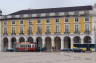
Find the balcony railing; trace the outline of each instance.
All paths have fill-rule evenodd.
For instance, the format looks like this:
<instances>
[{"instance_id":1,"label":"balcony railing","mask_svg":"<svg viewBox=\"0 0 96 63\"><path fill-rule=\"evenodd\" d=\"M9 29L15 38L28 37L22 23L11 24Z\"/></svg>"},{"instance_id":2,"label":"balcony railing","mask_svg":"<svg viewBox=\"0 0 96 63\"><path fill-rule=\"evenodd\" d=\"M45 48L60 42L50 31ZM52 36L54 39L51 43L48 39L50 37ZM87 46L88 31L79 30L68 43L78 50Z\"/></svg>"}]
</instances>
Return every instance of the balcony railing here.
<instances>
[{"instance_id":1,"label":"balcony railing","mask_svg":"<svg viewBox=\"0 0 96 63\"><path fill-rule=\"evenodd\" d=\"M86 34L90 34L92 32L88 31L83 32Z\"/></svg>"},{"instance_id":2,"label":"balcony railing","mask_svg":"<svg viewBox=\"0 0 96 63\"><path fill-rule=\"evenodd\" d=\"M79 30L78 32L76 31L75 31L74 34L80 34Z\"/></svg>"},{"instance_id":3,"label":"balcony railing","mask_svg":"<svg viewBox=\"0 0 96 63\"><path fill-rule=\"evenodd\" d=\"M45 34L51 34L51 32L45 32Z\"/></svg>"},{"instance_id":4,"label":"balcony railing","mask_svg":"<svg viewBox=\"0 0 96 63\"><path fill-rule=\"evenodd\" d=\"M70 34L70 32L64 32L64 34Z\"/></svg>"}]
</instances>

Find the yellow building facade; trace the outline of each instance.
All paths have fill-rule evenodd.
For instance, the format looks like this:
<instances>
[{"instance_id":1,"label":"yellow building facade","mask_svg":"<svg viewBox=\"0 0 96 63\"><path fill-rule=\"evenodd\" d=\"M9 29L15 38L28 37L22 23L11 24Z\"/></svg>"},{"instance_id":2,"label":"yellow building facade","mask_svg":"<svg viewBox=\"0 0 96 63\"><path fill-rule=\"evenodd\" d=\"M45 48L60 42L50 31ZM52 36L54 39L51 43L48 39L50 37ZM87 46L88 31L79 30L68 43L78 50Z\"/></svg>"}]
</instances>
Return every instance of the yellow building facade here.
<instances>
[{"instance_id":1,"label":"yellow building facade","mask_svg":"<svg viewBox=\"0 0 96 63\"><path fill-rule=\"evenodd\" d=\"M47 51L52 51L53 47L54 49L54 51L59 51L67 48L72 49L75 47L79 48L77 47L78 44L82 46L82 43L84 45L91 44L89 45L94 44L94 40L96 39L93 39L94 35L93 33L94 31L93 24L94 26L93 20L93 16L85 13L88 11L92 10L91 6L81 6L79 7L73 7L69 10L66 8L60 8L46 9L38 9L33 11L33 10L25 10L19 11L15 13L11 14L6 18L6 16L2 16L4 17L1 19L0 18L1 22L2 44L3 45L1 50L5 51L8 48L15 48L16 46L16 42L35 42L40 44L37 44L39 48L46 48ZM24 14L28 11L31 11L31 13ZM76 10L71 10L71 9L75 9ZM35 14L34 11L37 11ZM24 11L25 13L21 13ZM68 12L65 11L68 10ZM41 45L41 46L38 45L42 44ZM59 9L59 11L57 10ZM84 10L84 14L83 12ZM22 16L23 14L23 18ZM72 14L73 13L75 14Z\"/></svg>"}]
</instances>

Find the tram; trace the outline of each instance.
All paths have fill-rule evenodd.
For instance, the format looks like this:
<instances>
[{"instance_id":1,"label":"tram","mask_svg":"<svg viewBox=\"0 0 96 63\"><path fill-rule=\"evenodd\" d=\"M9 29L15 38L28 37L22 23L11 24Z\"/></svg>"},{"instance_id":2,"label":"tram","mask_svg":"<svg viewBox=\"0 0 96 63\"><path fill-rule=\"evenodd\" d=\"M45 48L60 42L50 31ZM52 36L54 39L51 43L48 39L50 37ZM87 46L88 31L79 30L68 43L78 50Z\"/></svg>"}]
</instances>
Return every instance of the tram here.
<instances>
[{"instance_id":1,"label":"tram","mask_svg":"<svg viewBox=\"0 0 96 63\"><path fill-rule=\"evenodd\" d=\"M19 52L33 52L37 50L37 46L36 43L24 42L17 42L16 45L16 50Z\"/></svg>"}]
</instances>

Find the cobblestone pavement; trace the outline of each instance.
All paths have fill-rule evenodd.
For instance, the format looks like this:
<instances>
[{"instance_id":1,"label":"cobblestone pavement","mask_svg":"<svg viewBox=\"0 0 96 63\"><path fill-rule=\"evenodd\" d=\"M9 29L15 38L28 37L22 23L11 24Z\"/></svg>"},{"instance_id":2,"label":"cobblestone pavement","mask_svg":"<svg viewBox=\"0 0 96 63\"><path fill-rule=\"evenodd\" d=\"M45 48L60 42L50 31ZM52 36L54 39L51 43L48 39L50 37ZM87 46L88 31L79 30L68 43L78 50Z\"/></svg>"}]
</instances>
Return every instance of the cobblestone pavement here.
<instances>
[{"instance_id":1,"label":"cobblestone pavement","mask_svg":"<svg viewBox=\"0 0 96 63\"><path fill-rule=\"evenodd\" d=\"M96 53L72 53L70 52L71 53L63 52L56 52L48 53L44 52L46 53L42 52L0 52L0 63L96 63Z\"/></svg>"}]
</instances>

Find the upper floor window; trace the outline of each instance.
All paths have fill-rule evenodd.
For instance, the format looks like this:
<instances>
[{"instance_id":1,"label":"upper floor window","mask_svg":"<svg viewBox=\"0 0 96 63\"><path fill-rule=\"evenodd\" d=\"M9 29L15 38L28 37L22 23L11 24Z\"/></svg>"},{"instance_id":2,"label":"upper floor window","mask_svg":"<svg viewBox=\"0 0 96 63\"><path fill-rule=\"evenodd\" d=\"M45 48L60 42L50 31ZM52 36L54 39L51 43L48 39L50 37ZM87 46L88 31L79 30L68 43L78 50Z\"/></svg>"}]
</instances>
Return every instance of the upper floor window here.
<instances>
[{"instance_id":1,"label":"upper floor window","mask_svg":"<svg viewBox=\"0 0 96 63\"><path fill-rule=\"evenodd\" d=\"M30 33L28 34L32 34L32 26L29 26L28 32Z\"/></svg>"},{"instance_id":2,"label":"upper floor window","mask_svg":"<svg viewBox=\"0 0 96 63\"><path fill-rule=\"evenodd\" d=\"M12 34L15 34L15 26L13 26L12 29Z\"/></svg>"},{"instance_id":3,"label":"upper floor window","mask_svg":"<svg viewBox=\"0 0 96 63\"><path fill-rule=\"evenodd\" d=\"M57 23L55 30L56 28L56 32L59 32L59 25Z\"/></svg>"},{"instance_id":4,"label":"upper floor window","mask_svg":"<svg viewBox=\"0 0 96 63\"><path fill-rule=\"evenodd\" d=\"M38 25L37 28L37 33L41 34L42 32L41 25Z\"/></svg>"},{"instance_id":5,"label":"upper floor window","mask_svg":"<svg viewBox=\"0 0 96 63\"><path fill-rule=\"evenodd\" d=\"M4 21L4 25L8 24L7 23L7 21Z\"/></svg>"},{"instance_id":6,"label":"upper floor window","mask_svg":"<svg viewBox=\"0 0 96 63\"><path fill-rule=\"evenodd\" d=\"M59 23L59 18L56 18L56 23Z\"/></svg>"},{"instance_id":7,"label":"upper floor window","mask_svg":"<svg viewBox=\"0 0 96 63\"><path fill-rule=\"evenodd\" d=\"M69 31L69 24L65 24L65 32L68 33Z\"/></svg>"},{"instance_id":8,"label":"upper floor window","mask_svg":"<svg viewBox=\"0 0 96 63\"><path fill-rule=\"evenodd\" d=\"M89 32L90 30L90 24L89 23L85 23L85 32Z\"/></svg>"},{"instance_id":9,"label":"upper floor window","mask_svg":"<svg viewBox=\"0 0 96 63\"><path fill-rule=\"evenodd\" d=\"M46 32L49 33L50 31L50 25L46 25Z\"/></svg>"},{"instance_id":10,"label":"upper floor window","mask_svg":"<svg viewBox=\"0 0 96 63\"><path fill-rule=\"evenodd\" d=\"M38 24L42 23L41 22L40 18L39 20L38 18Z\"/></svg>"},{"instance_id":11,"label":"upper floor window","mask_svg":"<svg viewBox=\"0 0 96 63\"><path fill-rule=\"evenodd\" d=\"M89 17L87 16L85 16L85 21L89 21Z\"/></svg>"},{"instance_id":12,"label":"upper floor window","mask_svg":"<svg viewBox=\"0 0 96 63\"><path fill-rule=\"evenodd\" d=\"M22 21L21 19L20 24L23 24L23 20Z\"/></svg>"},{"instance_id":13,"label":"upper floor window","mask_svg":"<svg viewBox=\"0 0 96 63\"><path fill-rule=\"evenodd\" d=\"M79 25L77 24L75 24L75 33L78 33L79 31Z\"/></svg>"},{"instance_id":14,"label":"upper floor window","mask_svg":"<svg viewBox=\"0 0 96 63\"><path fill-rule=\"evenodd\" d=\"M22 26L20 26L20 33L23 34L24 32L24 27Z\"/></svg>"},{"instance_id":15,"label":"upper floor window","mask_svg":"<svg viewBox=\"0 0 96 63\"><path fill-rule=\"evenodd\" d=\"M79 18L77 17L75 17L75 22L78 22L79 20Z\"/></svg>"},{"instance_id":16,"label":"upper floor window","mask_svg":"<svg viewBox=\"0 0 96 63\"><path fill-rule=\"evenodd\" d=\"M15 24L15 20L12 20L12 24Z\"/></svg>"},{"instance_id":17,"label":"upper floor window","mask_svg":"<svg viewBox=\"0 0 96 63\"><path fill-rule=\"evenodd\" d=\"M29 25L32 25L32 20L31 19L27 20L29 21Z\"/></svg>"},{"instance_id":18,"label":"upper floor window","mask_svg":"<svg viewBox=\"0 0 96 63\"><path fill-rule=\"evenodd\" d=\"M50 20L48 19L46 19L46 23L50 23Z\"/></svg>"},{"instance_id":19,"label":"upper floor window","mask_svg":"<svg viewBox=\"0 0 96 63\"><path fill-rule=\"evenodd\" d=\"M96 33L96 25L94 25L94 30Z\"/></svg>"},{"instance_id":20,"label":"upper floor window","mask_svg":"<svg viewBox=\"0 0 96 63\"><path fill-rule=\"evenodd\" d=\"M69 18L67 17L65 17L65 22L68 22L69 20Z\"/></svg>"}]
</instances>

